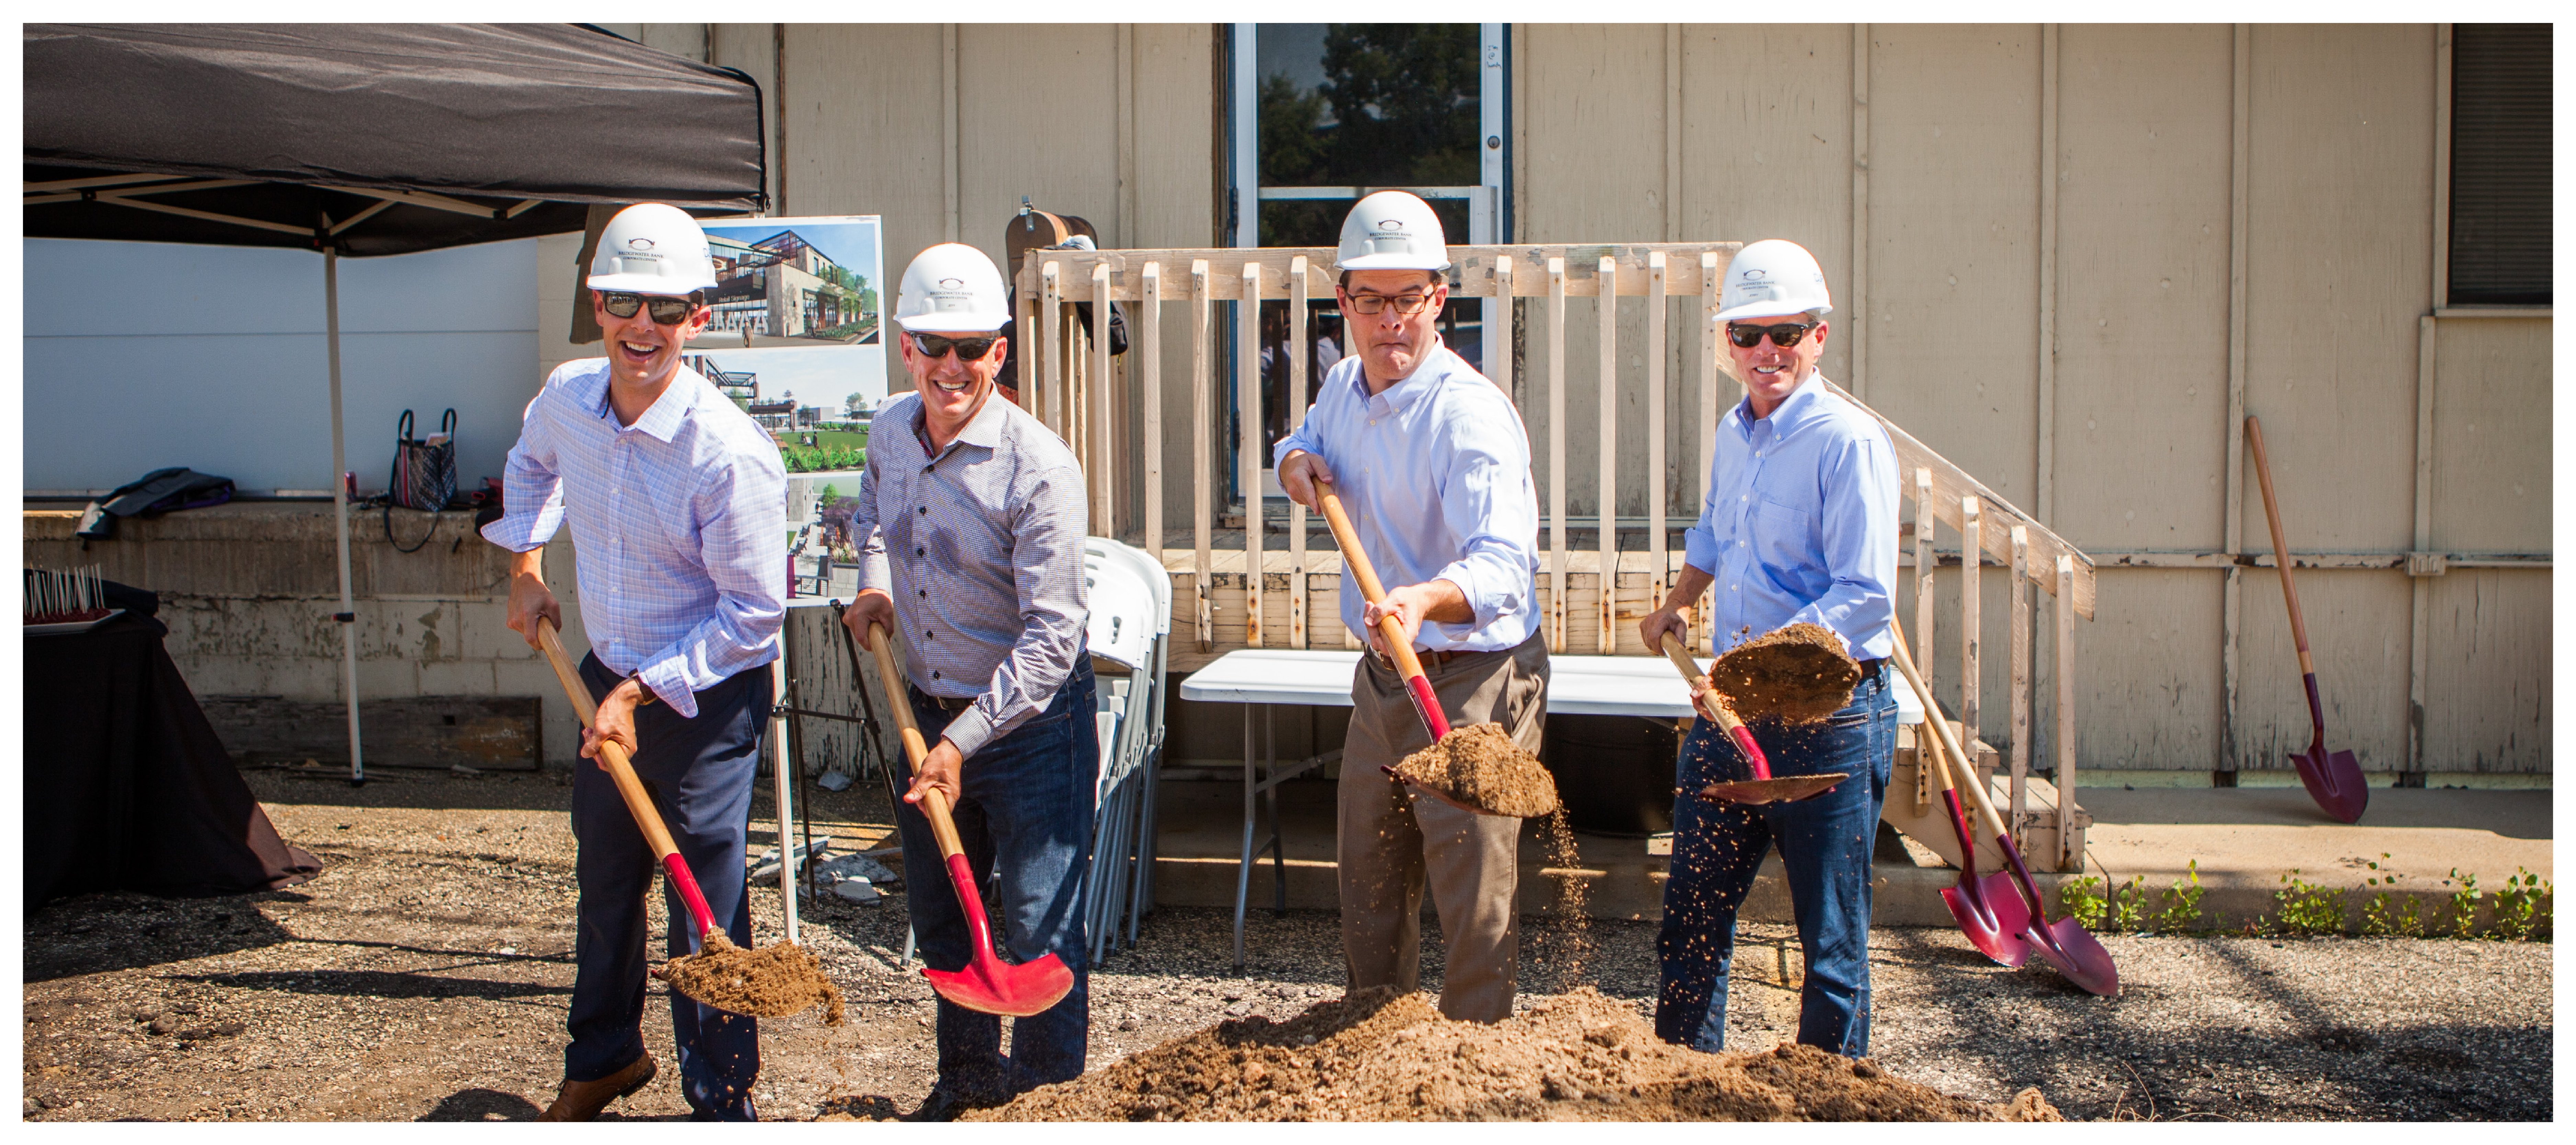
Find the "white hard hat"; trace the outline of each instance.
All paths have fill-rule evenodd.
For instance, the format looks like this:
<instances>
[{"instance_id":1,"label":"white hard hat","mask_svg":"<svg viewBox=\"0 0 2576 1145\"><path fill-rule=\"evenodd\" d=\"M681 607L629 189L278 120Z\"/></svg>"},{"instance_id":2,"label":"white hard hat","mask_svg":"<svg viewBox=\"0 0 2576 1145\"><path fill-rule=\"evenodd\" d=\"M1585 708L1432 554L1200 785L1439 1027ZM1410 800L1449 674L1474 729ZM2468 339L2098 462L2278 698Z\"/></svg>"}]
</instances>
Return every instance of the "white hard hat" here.
<instances>
[{"instance_id":1,"label":"white hard hat","mask_svg":"<svg viewBox=\"0 0 2576 1145\"><path fill-rule=\"evenodd\" d=\"M1360 200L1347 216L1340 233L1336 259L1339 270L1409 269L1442 272L1450 268L1442 225L1430 206L1418 197L1403 191L1380 191Z\"/></svg>"},{"instance_id":2,"label":"white hard hat","mask_svg":"<svg viewBox=\"0 0 2576 1145\"><path fill-rule=\"evenodd\" d=\"M901 279L895 321L908 331L934 332L985 332L997 330L1011 317L1001 274L981 250L964 244L948 243L930 246L912 260Z\"/></svg>"},{"instance_id":3,"label":"white hard hat","mask_svg":"<svg viewBox=\"0 0 2576 1145\"><path fill-rule=\"evenodd\" d=\"M619 212L604 227L585 284L592 289L678 296L717 287L706 235L694 219L676 207L660 203L638 203Z\"/></svg>"},{"instance_id":4,"label":"white hard hat","mask_svg":"<svg viewBox=\"0 0 2576 1145\"><path fill-rule=\"evenodd\" d=\"M1723 323L1745 318L1784 316L1811 312L1821 315L1832 310L1824 274L1813 255L1795 242L1773 239L1754 242L1742 248L1725 269L1718 312L1711 321Z\"/></svg>"}]
</instances>

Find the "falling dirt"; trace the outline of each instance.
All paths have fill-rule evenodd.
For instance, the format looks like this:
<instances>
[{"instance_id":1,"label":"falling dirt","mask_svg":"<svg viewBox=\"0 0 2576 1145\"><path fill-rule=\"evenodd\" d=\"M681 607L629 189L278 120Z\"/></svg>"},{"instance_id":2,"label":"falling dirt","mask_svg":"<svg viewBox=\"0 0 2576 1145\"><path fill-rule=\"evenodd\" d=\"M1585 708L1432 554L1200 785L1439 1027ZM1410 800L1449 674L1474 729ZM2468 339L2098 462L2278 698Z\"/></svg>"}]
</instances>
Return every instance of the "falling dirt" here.
<instances>
[{"instance_id":1,"label":"falling dirt","mask_svg":"<svg viewBox=\"0 0 2576 1145\"><path fill-rule=\"evenodd\" d=\"M1580 854L1564 808L1558 806L1543 823L1541 837L1546 864L1541 873L1558 884L1557 901L1539 918L1530 948L1531 961L1548 971L1557 991L1572 989L1580 982L1593 949L1589 920L1587 873L1580 868Z\"/></svg>"},{"instance_id":2,"label":"falling dirt","mask_svg":"<svg viewBox=\"0 0 2576 1145\"><path fill-rule=\"evenodd\" d=\"M709 932L700 953L670 960L661 973L672 989L703 1004L731 1012L761 1017L785 1017L819 1004L826 1006L825 1024L838 1026L844 1018L844 1001L814 955L795 943L781 942L749 951L736 946L721 932Z\"/></svg>"},{"instance_id":3,"label":"falling dirt","mask_svg":"<svg viewBox=\"0 0 2576 1145\"><path fill-rule=\"evenodd\" d=\"M1544 816L1560 808L1554 781L1544 766L1517 745L1499 723L1487 722L1456 729L1433 745L1407 756L1394 769L1408 782L1441 792L1462 804L1498 814L1526 818Z\"/></svg>"},{"instance_id":4,"label":"falling dirt","mask_svg":"<svg viewBox=\"0 0 2576 1145\"><path fill-rule=\"evenodd\" d=\"M1768 632L1731 650L1717 660L1709 672L1712 685L1725 697L1739 718L1747 722L1772 715L1789 724L1811 724L1823 721L1848 703L1861 674L1858 665L1844 652L1841 638L1823 626L1801 622Z\"/></svg>"},{"instance_id":5,"label":"falling dirt","mask_svg":"<svg viewBox=\"0 0 2576 1145\"><path fill-rule=\"evenodd\" d=\"M1697 1120L1905 1120L2038 1121L2061 1119L2036 1089L2025 1089L2003 1105L1977 1102L1889 1076L1874 1064L1787 1043L1770 1052L1708 1054L1661 1042L1633 1008L1587 988L1538 1001L1501 1024L1454 1022L1440 1017L1429 995L1380 989L1317 1005L1283 1023L1259 1016L1233 1020L1160 1045L1083 1078L1034 1090L1006 1106L969 1113L968 1120L1031 1121L1246 1120L1284 1121L1505 1120L1604 1121Z\"/></svg>"}]
</instances>

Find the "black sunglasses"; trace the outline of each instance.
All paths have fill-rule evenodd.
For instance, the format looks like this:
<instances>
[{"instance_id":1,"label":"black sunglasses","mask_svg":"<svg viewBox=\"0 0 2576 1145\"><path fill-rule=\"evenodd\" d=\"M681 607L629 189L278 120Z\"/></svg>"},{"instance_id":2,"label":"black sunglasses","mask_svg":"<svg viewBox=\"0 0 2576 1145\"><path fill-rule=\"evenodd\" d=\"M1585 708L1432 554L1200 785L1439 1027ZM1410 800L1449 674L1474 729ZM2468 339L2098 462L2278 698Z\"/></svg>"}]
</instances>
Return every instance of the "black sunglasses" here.
<instances>
[{"instance_id":1,"label":"black sunglasses","mask_svg":"<svg viewBox=\"0 0 2576 1145\"><path fill-rule=\"evenodd\" d=\"M1766 326L1730 323L1727 332L1732 344L1740 348L1751 348L1758 344L1766 332L1775 346L1783 348L1794 347L1802 342L1808 333L1816 328L1816 324L1782 323Z\"/></svg>"},{"instance_id":2,"label":"black sunglasses","mask_svg":"<svg viewBox=\"0 0 2576 1145\"><path fill-rule=\"evenodd\" d=\"M946 356L952 348L958 352L961 361L978 361L986 357L1000 338L990 335L960 338L953 338L917 332L910 335L916 347L923 356L934 360Z\"/></svg>"},{"instance_id":3,"label":"black sunglasses","mask_svg":"<svg viewBox=\"0 0 2576 1145\"><path fill-rule=\"evenodd\" d=\"M683 324L696 307L703 304L704 292L693 292L685 297L651 296L630 292L609 292L602 295L603 308L612 316L623 319L632 317L641 309L648 309L652 321L659 325L674 326Z\"/></svg>"}]
</instances>

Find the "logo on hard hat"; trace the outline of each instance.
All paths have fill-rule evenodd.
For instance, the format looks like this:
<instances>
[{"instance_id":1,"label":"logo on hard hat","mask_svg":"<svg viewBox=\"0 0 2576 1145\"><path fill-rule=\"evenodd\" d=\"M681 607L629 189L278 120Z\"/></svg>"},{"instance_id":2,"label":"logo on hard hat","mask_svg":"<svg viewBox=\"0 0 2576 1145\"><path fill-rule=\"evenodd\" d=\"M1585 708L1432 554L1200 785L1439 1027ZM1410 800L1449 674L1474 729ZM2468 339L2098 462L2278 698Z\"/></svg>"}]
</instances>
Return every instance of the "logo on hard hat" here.
<instances>
[{"instance_id":1,"label":"logo on hard hat","mask_svg":"<svg viewBox=\"0 0 2576 1145\"><path fill-rule=\"evenodd\" d=\"M640 250L649 250L655 245L652 239L641 237L635 237L628 240L627 244L631 249Z\"/></svg>"},{"instance_id":2,"label":"logo on hard hat","mask_svg":"<svg viewBox=\"0 0 2576 1145\"><path fill-rule=\"evenodd\" d=\"M946 290L963 290L966 284L960 278L945 278L938 281L939 287Z\"/></svg>"},{"instance_id":3,"label":"logo on hard hat","mask_svg":"<svg viewBox=\"0 0 2576 1145\"><path fill-rule=\"evenodd\" d=\"M1405 225L1403 219L1384 219L1377 222L1378 229L1390 231L1402 231Z\"/></svg>"},{"instance_id":4,"label":"logo on hard hat","mask_svg":"<svg viewBox=\"0 0 2576 1145\"><path fill-rule=\"evenodd\" d=\"M1767 272L1760 268L1749 268L1742 272L1741 279L1745 281L1752 281L1767 277Z\"/></svg>"}]
</instances>

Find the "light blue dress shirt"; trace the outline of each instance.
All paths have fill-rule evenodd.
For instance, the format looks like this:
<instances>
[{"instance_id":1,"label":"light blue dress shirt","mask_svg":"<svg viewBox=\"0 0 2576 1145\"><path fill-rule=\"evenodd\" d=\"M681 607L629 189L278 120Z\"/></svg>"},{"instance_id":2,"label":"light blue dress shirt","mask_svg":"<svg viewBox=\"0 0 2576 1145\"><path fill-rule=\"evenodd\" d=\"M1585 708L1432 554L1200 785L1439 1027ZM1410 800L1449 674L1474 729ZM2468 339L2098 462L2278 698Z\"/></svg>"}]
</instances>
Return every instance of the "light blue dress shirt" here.
<instances>
[{"instance_id":1,"label":"light blue dress shirt","mask_svg":"<svg viewBox=\"0 0 2576 1145\"><path fill-rule=\"evenodd\" d=\"M1365 553L1388 589L1445 578L1458 586L1474 614L1471 622L1424 622L1417 647L1432 651L1499 651L1517 647L1535 631L1538 512L1526 431L1510 401L1495 385L1443 345L1434 349L1410 376L1374 396L1368 392L1360 357L1345 358L1328 371L1304 424L1277 443L1275 460L1302 449L1321 458L1334 476L1336 489ZM1360 631L1365 601L1355 577L1344 576L1340 588L1340 614L1347 629Z\"/></svg>"},{"instance_id":2,"label":"light blue dress shirt","mask_svg":"<svg viewBox=\"0 0 2576 1145\"><path fill-rule=\"evenodd\" d=\"M539 548L568 522L575 542L579 613L593 653L613 674L641 673L643 685L685 719L698 715L693 694L779 657L788 571L784 462L770 436L701 376L683 365L660 397L630 426L620 425L610 406L608 360L569 361L558 368L527 408L521 434L505 461L505 515L481 531L490 542L516 553Z\"/></svg>"},{"instance_id":3,"label":"light blue dress shirt","mask_svg":"<svg viewBox=\"0 0 2576 1145\"><path fill-rule=\"evenodd\" d=\"M1891 439L1873 416L1826 390L1821 373L1800 384L1767 418L1754 419L1749 401L1740 401L1716 427L1709 495L1698 521L1686 534L1686 562L1715 577L1713 656L1762 633L1796 622L1817 623L1839 634L1856 660L1889 656L1897 557L1898 468Z\"/></svg>"}]
</instances>

